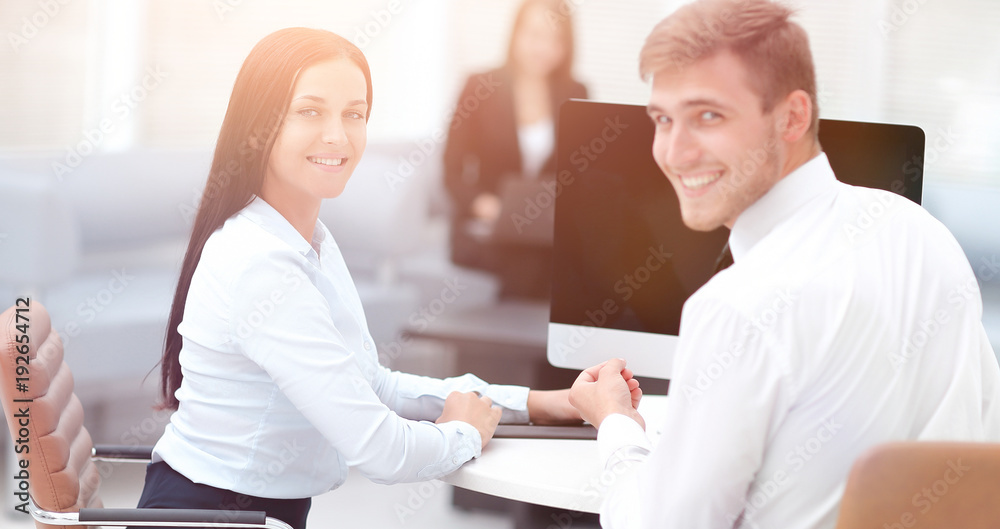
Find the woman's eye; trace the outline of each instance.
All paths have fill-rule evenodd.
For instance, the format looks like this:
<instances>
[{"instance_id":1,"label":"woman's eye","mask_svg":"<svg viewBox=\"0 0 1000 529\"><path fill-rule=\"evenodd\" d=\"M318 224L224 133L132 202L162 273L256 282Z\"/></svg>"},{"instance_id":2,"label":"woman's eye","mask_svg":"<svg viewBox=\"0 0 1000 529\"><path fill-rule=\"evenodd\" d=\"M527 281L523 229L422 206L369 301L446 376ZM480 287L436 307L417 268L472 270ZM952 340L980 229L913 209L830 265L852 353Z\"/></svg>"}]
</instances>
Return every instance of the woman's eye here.
<instances>
[{"instance_id":1,"label":"woman's eye","mask_svg":"<svg viewBox=\"0 0 1000 529\"><path fill-rule=\"evenodd\" d=\"M348 118L355 119L364 119L364 115L362 113L355 111L350 111L345 114Z\"/></svg>"},{"instance_id":2,"label":"woman's eye","mask_svg":"<svg viewBox=\"0 0 1000 529\"><path fill-rule=\"evenodd\" d=\"M305 108L298 111L297 112L299 115L307 117L314 117L319 115L319 112L314 109L310 108Z\"/></svg>"}]
</instances>

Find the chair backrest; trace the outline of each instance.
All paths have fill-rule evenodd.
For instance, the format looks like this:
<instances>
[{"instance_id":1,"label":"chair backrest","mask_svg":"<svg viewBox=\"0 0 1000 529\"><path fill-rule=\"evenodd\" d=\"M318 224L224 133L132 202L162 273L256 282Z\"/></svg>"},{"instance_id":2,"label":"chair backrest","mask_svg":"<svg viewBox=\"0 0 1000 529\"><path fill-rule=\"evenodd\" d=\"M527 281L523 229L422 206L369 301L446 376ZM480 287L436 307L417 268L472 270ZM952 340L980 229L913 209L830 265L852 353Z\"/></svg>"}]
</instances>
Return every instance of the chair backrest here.
<instances>
[{"instance_id":1,"label":"chair backrest","mask_svg":"<svg viewBox=\"0 0 1000 529\"><path fill-rule=\"evenodd\" d=\"M73 392L73 377L63 358L63 346L58 333L52 328L49 316L43 305L32 299L28 308L21 302L0 314L0 397L19 461L27 460L28 490L36 504L43 509L58 512L75 512L82 508L102 507L97 491L101 476L90 458L93 445L89 433L83 426L83 411L81 403ZM51 527L38 523L39 528Z\"/></svg>"},{"instance_id":2,"label":"chair backrest","mask_svg":"<svg viewBox=\"0 0 1000 529\"><path fill-rule=\"evenodd\" d=\"M993 529L1000 526L1000 444L961 442L896 442L876 446L861 456L853 465L841 504L836 529Z\"/></svg>"}]
</instances>

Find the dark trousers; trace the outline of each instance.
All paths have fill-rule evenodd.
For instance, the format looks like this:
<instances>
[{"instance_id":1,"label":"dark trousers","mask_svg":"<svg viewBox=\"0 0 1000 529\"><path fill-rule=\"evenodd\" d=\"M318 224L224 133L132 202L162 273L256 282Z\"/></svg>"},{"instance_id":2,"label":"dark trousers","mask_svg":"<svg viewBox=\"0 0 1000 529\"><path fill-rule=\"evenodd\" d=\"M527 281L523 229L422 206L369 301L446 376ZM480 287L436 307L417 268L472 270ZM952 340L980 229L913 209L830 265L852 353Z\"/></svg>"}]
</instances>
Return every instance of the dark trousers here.
<instances>
[{"instance_id":1,"label":"dark trousers","mask_svg":"<svg viewBox=\"0 0 1000 529\"><path fill-rule=\"evenodd\" d=\"M311 498L297 499L274 499L252 496L193 482L176 471L164 462L158 462L148 465L143 491L138 504L139 508L207 509L219 510L218 522L228 522L226 513L236 511L263 511L270 517L279 519L290 525L295 529L305 529L307 515L311 505Z\"/></svg>"}]
</instances>

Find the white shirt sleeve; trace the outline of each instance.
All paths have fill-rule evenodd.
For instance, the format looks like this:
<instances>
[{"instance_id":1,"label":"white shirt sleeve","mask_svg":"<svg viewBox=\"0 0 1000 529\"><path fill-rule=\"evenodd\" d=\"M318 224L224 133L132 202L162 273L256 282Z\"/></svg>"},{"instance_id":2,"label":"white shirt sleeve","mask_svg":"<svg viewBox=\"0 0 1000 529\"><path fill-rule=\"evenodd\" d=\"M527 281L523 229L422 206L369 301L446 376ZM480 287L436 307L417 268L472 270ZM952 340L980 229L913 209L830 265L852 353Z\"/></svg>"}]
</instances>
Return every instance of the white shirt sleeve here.
<instances>
[{"instance_id":1,"label":"white shirt sleeve","mask_svg":"<svg viewBox=\"0 0 1000 529\"><path fill-rule=\"evenodd\" d=\"M446 397L453 392L469 392L476 391L492 400L495 406L501 407L503 411L501 422L508 423L528 423L527 397L529 388L520 386L491 385L471 374L443 379L434 378L393 371L380 365L378 371L375 375L374 388L384 403L403 417L416 420L433 420L441 415Z\"/></svg>"},{"instance_id":2,"label":"white shirt sleeve","mask_svg":"<svg viewBox=\"0 0 1000 529\"><path fill-rule=\"evenodd\" d=\"M599 429L597 441L601 458L605 464L603 472L612 479L602 479L601 483L611 483L612 493L608 494L601 510L601 525L605 528L625 528L638 526L639 503L638 484L635 474L637 467L647 460L652 447L641 426L629 417L619 414L614 414L605 418Z\"/></svg>"},{"instance_id":3,"label":"white shirt sleeve","mask_svg":"<svg viewBox=\"0 0 1000 529\"><path fill-rule=\"evenodd\" d=\"M253 270L234 279L231 325L230 332L238 349L266 372L287 398L343 457L347 464L375 482L388 483L433 479L451 472L481 452L481 439L477 430L467 423L456 421L440 424L403 419L381 401L364 373L356 352L349 349L331 316L329 302L317 289L290 254L265 252L243 270Z\"/></svg>"},{"instance_id":4,"label":"white shirt sleeve","mask_svg":"<svg viewBox=\"0 0 1000 529\"><path fill-rule=\"evenodd\" d=\"M747 332L749 320L729 307L703 304L687 308L680 336L698 336L698 343L681 340L660 439L647 457L647 442L637 423L623 416L610 416L602 423L599 434L601 452L609 466L619 477L608 492L601 513L602 527L685 528L689 527L732 528L745 509L747 492L761 463L771 425L779 421L789 392L780 359L756 334Z\"/></svg>"}]
</instances>

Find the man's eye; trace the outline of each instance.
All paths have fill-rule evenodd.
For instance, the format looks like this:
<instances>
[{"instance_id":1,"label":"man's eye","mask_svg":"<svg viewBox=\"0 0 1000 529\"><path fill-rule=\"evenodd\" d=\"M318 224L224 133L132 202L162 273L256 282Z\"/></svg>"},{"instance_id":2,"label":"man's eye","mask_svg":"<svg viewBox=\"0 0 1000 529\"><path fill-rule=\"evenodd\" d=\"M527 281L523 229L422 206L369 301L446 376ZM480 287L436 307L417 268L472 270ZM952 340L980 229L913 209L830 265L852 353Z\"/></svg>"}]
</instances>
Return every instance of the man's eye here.
<instances>
[{"instance_id":1,"label":"man's eye","mask_svg":"<svg viewBox=\"0 0 1000 529\"><path fill-rule=\"evenodd\" d=\"M653 118L654 123L658 124L669 124L670 122L670 118L664 115L658 115Z\"/></svg>"},{"instance_id":2,"label":"man's eye","mask_svg":"<svg viewBox=\"0 0 1000 529\"><path fill-rule=\"evenodd\" d=\"M711 111L703 111L700 118L704 121L710 121L715 120L721 117L718 113Z\"/></svg>"}]
</instances>

